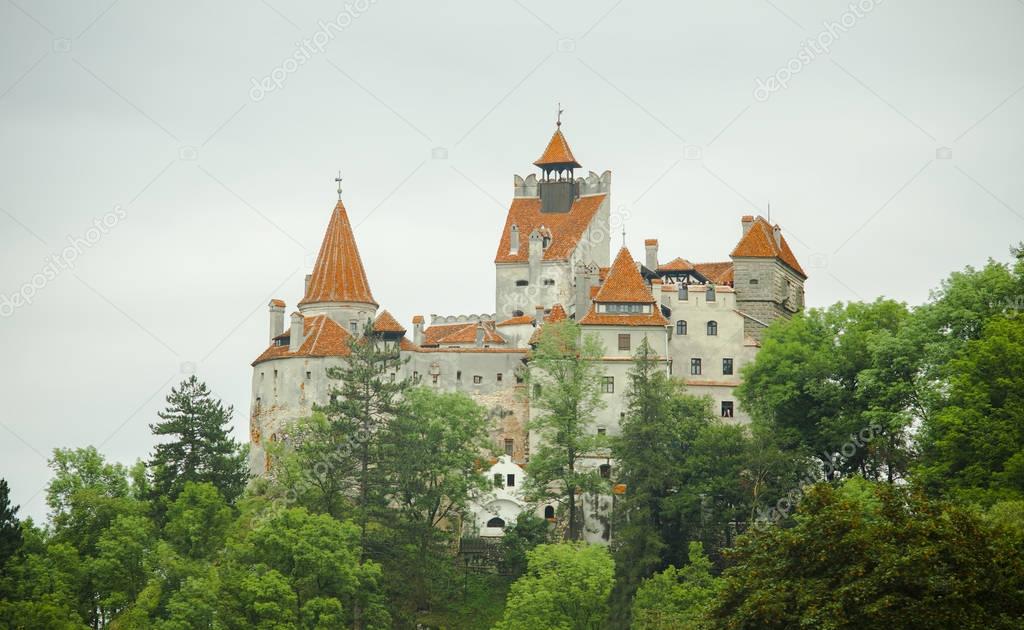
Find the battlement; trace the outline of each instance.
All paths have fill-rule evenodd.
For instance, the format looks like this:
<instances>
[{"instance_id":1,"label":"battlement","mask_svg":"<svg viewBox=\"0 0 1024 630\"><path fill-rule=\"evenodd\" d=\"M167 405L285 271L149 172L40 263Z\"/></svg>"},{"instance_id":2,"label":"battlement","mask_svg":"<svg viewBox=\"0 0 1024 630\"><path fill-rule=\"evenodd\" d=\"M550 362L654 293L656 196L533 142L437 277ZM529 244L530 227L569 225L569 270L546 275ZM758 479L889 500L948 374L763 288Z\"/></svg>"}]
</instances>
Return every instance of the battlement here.
<instances>
[{"instance_id":1,"label":"battlement","mask_svg":"<svg viewBox=\"0 0 1024 630\"><path fill-rule=\"evenodd\" d=\"M479 321L495 321L495 314L490 314L482 313L478 314L443 315L431 314L431 319L430 326L439 325L461 323L469 323Z\"/></svg>"},{"instance_id":2,"label":"battlement","mask_svg":"<svg viewBox=\"0 0 1024 630\"><path fill-rule=\"evenodd\" d=\"M579 196L606 194L610 193L611 177L611 170L606 170L600 175L592 171L585 177L577 177L575 181ZM517 174L514 177L514 198L536 198L540 196L538 179L536 174L531 174L525 178Z\"/></svg>"}]
</instances>

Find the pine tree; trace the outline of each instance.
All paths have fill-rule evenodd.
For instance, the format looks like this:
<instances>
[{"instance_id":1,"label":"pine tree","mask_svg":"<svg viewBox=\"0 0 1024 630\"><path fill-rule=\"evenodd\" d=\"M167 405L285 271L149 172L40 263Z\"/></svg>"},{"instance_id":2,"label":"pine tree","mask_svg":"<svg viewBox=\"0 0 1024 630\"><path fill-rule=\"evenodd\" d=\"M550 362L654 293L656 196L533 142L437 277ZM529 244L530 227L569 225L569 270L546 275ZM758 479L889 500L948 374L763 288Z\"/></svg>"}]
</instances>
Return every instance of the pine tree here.
<instances>
[{"instance_id":1,"label":"pine tree","mask_svg":"<svg viewBox=\"0 0 1024 630\"><path fill-rule=\"evenodd\" d=\"M2 569L7 560L15 554L22 544L22 534L20 524L17 515L20 506L12 506L9 499L9 485L5 479L0 478L0 569Z\"/></svg>"},{"instance_id":2,"label":"pine tree","mask_svg":"<svg viewBox=\"0 0 1024 630\"><path fill-rule=\"evenodd\" d=\"M171 391L167 397L168 407L158 414L163 421L149 426L155 436L171 436L172 440L157 445L149 464L152 476L152 491L159 504L173 502L181 492L186 482L209 482L216 486L229 502L233 502L243 491L248 478L248 473L244 453L237 442L230 436L233 407L224 407L221 401L213 398L207 386L193 375Z\"/></svg>"}]
</instances>

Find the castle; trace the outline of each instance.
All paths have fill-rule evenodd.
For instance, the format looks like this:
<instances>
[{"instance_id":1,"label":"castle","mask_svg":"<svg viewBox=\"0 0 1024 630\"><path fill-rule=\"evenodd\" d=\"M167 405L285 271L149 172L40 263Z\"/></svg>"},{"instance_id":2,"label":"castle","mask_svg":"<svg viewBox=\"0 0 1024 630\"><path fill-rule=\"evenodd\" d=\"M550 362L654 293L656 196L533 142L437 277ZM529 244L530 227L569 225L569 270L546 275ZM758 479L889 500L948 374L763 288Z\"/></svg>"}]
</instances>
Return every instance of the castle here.
<instances>
[{"instance_id":1,"label":"castle","mask_svg":"<svg viewBox=\"0 0 1024 630\"><path fill-rule=\"evenodd\" d=\"M275 299L269 303L268 347L253 362L250 432L252 473L262 474L270 464L263 443L287 439L288 423L311 414L313 404L327 404L333 384L326 371L344 363L349 341L372 323L373 334L398 344L404 362L394 376L437 390L466 392L488 410L494 447L503 454L488 472L496 480L496 491L475 505L473 529L484 536L496 536L526 507L521 492L525 465L538 438L526 428L531 412L517 374L542 326L567 318L577 320L585 334L595 334L604 345L602 390L607 402L590 430L614 436L626 409L625 390L633 352L645 337L666 371L684 381L690 394L709 396L724 422L745 422L748 418L733 396L742 366L754 359L763 330L777 317L787 317L803 307L805 274L779 229L760 216L742 216L739 240L726 261L692 262L679 256L662 262L657 239L646 240L644 258L637 262L624 246L611 258L610 209L611 171L576 177L577 162L558 123L545 151L535 163L541 173L514 177L513 196L495 253L496 292L494 313L450 316L413 317L411 332L375 301L340 192L311 274L306 276L304 296L285 323L285 302ZM584 528L589 541L609 540L606 497L589 497L584 503ZM586 461L612 479L614 460L597 452ZM538 514L554 519L554 506L538 506Z\"/></svg>"}]
</instances>

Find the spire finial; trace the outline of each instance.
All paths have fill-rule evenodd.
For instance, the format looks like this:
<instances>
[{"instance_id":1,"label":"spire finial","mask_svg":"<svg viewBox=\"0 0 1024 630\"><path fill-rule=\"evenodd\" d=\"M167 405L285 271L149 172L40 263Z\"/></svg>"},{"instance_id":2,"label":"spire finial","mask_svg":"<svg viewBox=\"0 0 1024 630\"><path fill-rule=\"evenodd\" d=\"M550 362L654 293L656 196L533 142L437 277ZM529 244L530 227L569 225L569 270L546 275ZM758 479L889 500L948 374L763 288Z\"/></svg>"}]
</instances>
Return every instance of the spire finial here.
<instances>
[{"instance_id":1,"label":"spire finial","mask_svg":"<svg viewBox=\"0 0 1024 630\"><path fill-rule=\"evenodd\" d=\"M562 123L561 122L561 116L564 111L564 110L561 106L560 101L558 104L558 108L556 122L556 127L560 127Z\"/></svg>"},{"instance_id":2,"label":"spire finial","mask_svg":"<svg viewBox=\"0 0 1024 630\"><path fill-rule=\"evenodd\" d=\"M623 224L622 233L622 247L625 248L626 246L626 230L624 225Z\"/></svg>"},{"instance_id":3,"label":"spire finial","mask_svg":"<svg viewBox=\"0 0 1024 630\"><path fill-rule=\"evenodd\" d=\"M770 201L768 201L767 204L767 220L770 225L771 223L771 214Z\"/></svg>"},{"instance_id":4,"label":"spire finial","mask_svg":"<svg viewBox=\"0 0 1024 630\"><path fill-rule=\"evenodd\" d=\"M339 202L341 200L342 192L341 182L342 182L341 172L339 169L338 175L335 179L338 185L337 190Z\"/></svg>"}]
</instances>

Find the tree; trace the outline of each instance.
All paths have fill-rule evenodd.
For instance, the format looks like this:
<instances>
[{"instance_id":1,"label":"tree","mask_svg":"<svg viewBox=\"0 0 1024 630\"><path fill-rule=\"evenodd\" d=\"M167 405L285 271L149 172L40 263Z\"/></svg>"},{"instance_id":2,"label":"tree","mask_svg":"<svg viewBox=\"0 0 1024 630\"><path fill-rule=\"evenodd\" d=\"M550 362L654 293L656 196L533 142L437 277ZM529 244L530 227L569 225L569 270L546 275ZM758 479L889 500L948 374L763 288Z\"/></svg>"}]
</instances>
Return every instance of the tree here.
<instances>
[{"instance_id":1,"label":"tree","mask_svg":"<svg viewBox=\"0 0 1024 630\"><path fill-rule=\"evenodd\" d=\"M639 587L632 605L633 622L631 626L634 630L695 630L707 627L706 616L716 595L719 581L711 573L712 564L704 554L700 542L691 542L689 546L689 564L679 569L672 565L644 581Z\"/></svg>"},{"instance_id":2,"label":"tree","mask_svg":"<svg viewBox=\"0 0 1024 630\"><path fill-rule=\"evenodd\" d=\"M503 620L495 626L496 630L533 630L539 628L556 628L570 630L595 630L603 628L608 614L608 601L613 582L614 564L607 550L603 546L575 543L564 543L551 545L540 545L528 553L528 572L513 583L508 596Z\"/></svg>"},{"instance_id":3,"label":"tree","mask_svg":"<svg viewBox=\"0 0 1024 630\"><path fill-rule=\"evenodd\" d=\"M300 627L336 627L358 623L367 628L390 627L390 619L380 597L381 569L372 561L360 562L359 527L350 521L340 522L326 515L311 514L303 508L291 508L280 512L261 522L240 541L229 545L221 578L221 620L227 628L299 626L298 620L303 619L316 621ZM343 616L344 623L334 623Z\"/></svg>"},{"instance_id":4,"label":"tree","mask_svg":"<svg viewBox=\"0 0 1024 630\"><path fill-rule=\"evenodd\" d=\"M194 559L210 558L223 547L228 529L233 520L232 510L226 503L223 497L213 484L187 482L181 493L169 507L164 533L165 539L183 556Z\"/></svg>"},{"instance_id":5,"label":"tree","mask_svg":"<svg viewBox=\"0 0 1024 630\"><path fill-rule=\"evenodd\" d=\"M529 551L541 544L549 543L551 536L551 525L545 520L528 511L519 512L514 525L506 528L500 544L502 562L507 572L514 577L520 577L527 570L527 555Z\"/></svg>"},{"instance_id":6,"label":"tree","mask_svg":"<svg viewBox=\"0 0 1024 630\"><path fill-rule=\"evenodd\" d=\"M947 387L942 407L926 418L921 431L921 461L916 471L918 480L934 493L947 494L988 505L1001 500L1024 499L1024 318L995 316L985 323L977 339L969 340L944 371Z\"/></svg>"},{"instance_id":7,"label":"tree","mask_svg":"<svg viewBox=\"0 0 1024 630\"><path fill-rule=\"evenodd\" d=\"M746 629L775 629L806 627L833 629L878 628L904 629L989 628L1019 628L1024 621L1024 601L1018 596L1024 586L1024 549L973 510L930 500L901 486L865 481L855 476L838 488L820 483L809 490L798 508L792 528L771 527L744 535L728 555L732 565L724 572L722 588L710 614L713 628Z\"/></svg>"},{"instance_id":8,"label":"tree","mask_svg":"<svg viewBox=\"0 0 1024 630\"><path fill-rule=\"evenodd\" d=\"M367 528L371 514L380 514L386 505L387 482L383 475L386 471L374 464L382 462L382 438L393 419L401 415L404 409L404 395L410 386L408 379L398 379L397 374L402 363L399 345L376 336L368 322L362 336L349 341L349 353L343 366L328 369L327 376L340 384L331 390L331 403L314 409L325 414L331 434L328 443L336 448L323 474L334 477L333 485L352 498L355 509L355 518L360 530L360 553L366 553Z\"/></svg>"},{"instance_id":9,"label":"tree","mask_svg":"<svg viewBox=\"0 0 1024 630\"><path fill-rule=\"evenodd\" d=\"M826 310L815 309L776 322L768 329L755 361L744 369L743 382L736 393L755 421L769 426L797 452L818 458L827 480L855 472L864 476L893 482L905 474L911 458L909 430L923 403L915 382L920 366L920 351L903 333L910 313L902 303L879 299L871 304L853 303L835 305Z\"/></svg>"},{"instance_id":10,"label":"tree","mask_svg":"<svg viewBox=\"0 0 1024 630\"><path fill-rule=\"evenodd\" d=\"M386 478L388 503L393 509L388 515L395 526L398 544L392 548L392 558L396 549L409 549L413 553L401 553L397 559L406 584L410 586L412 603L418 610L428 607L439 574L452 565L447 550L465 511L470 494L483 491L488 485L480 470L480 454L490 449L485 410L463 393L440 393L420 387L408 390L402 412L395 416L381 434L382 458L380 465Z\"/></svg>"},{"instance_id":11,"label":"tree","mask_svg":"<svg viewBox=\"0 0 1024 630\"><path fill-rule=\"evenodd\" d=\"M0 478L0 570L6 564L7 560L13 556L21 546L23 540L20 522L16 516L20 506L12 506L10 500L10 490L6 479Z\"/></svg>"},{"instance_id":12,"label":"tree","mask_svg":"<svg viewBox=\"0 0 1024 630\"><path fill-rule=\"evenodd\" d=\"M149 466L152 475L153 495L163 500L156 502L157 514L161 515L167 503L177 498L187 482L209 482L216 486L230 504L241 494L248 479L248 471L243 450L231 436L231 420L233 408L214 398L206 385L193 375L171 390L167 398L168 407L158 414L162 421L149 425L154 435L161 437L169 436L171 440L156 445Z\"/></svg>"},{"instance_id":13,"label":"tree","mask_svg":"<svg viewBox=\"0 0 1024 630\"><path fill-rule=\"evenodd\" d=\"M605 445L603 438L590 429L596 414L604 405L600 390L603 371L599 360L603 355L603 349L598 339L591 335L583 336L579 325L570 320L545 325L541 330L539 341L530 358L526 378L533 408L530 430L540 433L540 445L531 455L527 470L526 494L531 500L555 502L568 510L568 540L582 540L582 512L579 508L578 494L599 492L608 486L598 470L579 467L580 461Z\"/></svg>"}]
</instances>

